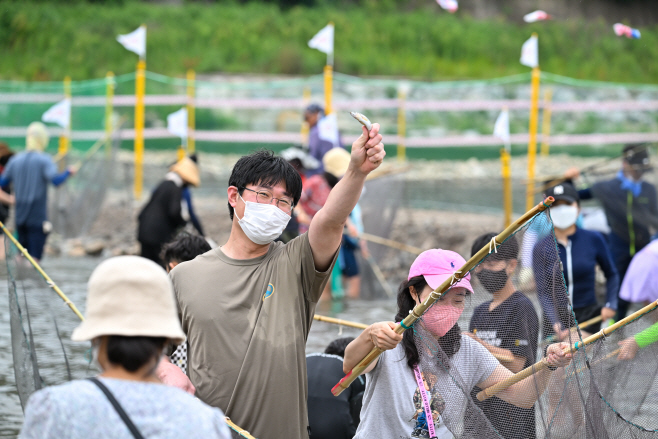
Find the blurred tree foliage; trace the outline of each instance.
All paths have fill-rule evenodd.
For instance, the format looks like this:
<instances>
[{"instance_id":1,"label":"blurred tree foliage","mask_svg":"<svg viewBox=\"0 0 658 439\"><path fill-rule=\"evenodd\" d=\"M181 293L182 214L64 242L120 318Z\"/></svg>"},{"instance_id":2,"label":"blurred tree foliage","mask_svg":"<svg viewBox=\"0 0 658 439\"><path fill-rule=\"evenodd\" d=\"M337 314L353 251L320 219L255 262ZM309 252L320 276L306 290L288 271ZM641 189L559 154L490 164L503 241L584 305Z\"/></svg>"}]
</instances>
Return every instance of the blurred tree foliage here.
<instances>
[{"instance_id":1,"label":"blurred tree foliage","mask_svg":"<svg viewBox=\"0 0 658 439\"><path fill-rule=\"evenodd\" d=\"M116 43L116 35L130 32L143 23L148 26L147 60L149 70L178 77L191 67L198 72L319 74L327 56L307 47L308 40L330 20L336 24L335 70L353 75L388 75L430 80L498 77L528 71L519 61L521 44L534 32L539 33L540 61L543 70L577 78L625 82L658 83L658 26L642 28L642 39L634 40L616 37L610 25L602 21L555 21L531 24L511 23L503 19L475 20L466 13L451 15L442 10L433 2L413 3L394 0L337 0L338 5L326 0L317 0L314 7L294 5L281 9L278 4L285 0L272 0L268 3L227 0L220 2L183 2L179 4L165 4L127 0L46 2L0 0L0 79L59 80L68 75L75 79L102 77L110 70L117 74L134 71L137 57Z\"/></svg>"}]
</instances>

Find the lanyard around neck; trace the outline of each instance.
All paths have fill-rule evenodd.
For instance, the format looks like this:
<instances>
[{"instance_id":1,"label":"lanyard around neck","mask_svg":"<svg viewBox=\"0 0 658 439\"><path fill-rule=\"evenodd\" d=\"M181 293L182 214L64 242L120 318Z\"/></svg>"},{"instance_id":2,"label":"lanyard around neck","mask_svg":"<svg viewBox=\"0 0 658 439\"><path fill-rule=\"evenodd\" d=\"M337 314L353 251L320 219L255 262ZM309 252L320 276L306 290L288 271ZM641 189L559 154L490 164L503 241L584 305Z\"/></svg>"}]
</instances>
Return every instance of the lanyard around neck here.
<instances>
[{"instance_id":1,"label":"lanyard around neck","mask_svg":"<svg viewBox=\"0 0 658 439\"><path fill-rule=\"evenodd\" d=\"M419 365L417 363L414 367L414 372L416 380L422 400L427 423L428 427L428 431L430 435L430 438L436 438L434 426L434 422L431 409L429 400L421 374Z\"/></svg>"}]
</instances>

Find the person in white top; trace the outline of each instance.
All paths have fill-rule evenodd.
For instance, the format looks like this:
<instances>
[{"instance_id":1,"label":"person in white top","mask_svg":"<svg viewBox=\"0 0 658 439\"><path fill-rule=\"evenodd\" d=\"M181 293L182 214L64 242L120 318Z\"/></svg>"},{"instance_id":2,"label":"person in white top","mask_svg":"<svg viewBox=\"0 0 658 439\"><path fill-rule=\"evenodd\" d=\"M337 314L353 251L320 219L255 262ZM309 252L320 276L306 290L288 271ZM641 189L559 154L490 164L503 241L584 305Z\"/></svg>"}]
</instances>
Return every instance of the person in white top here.
<instances>
[{"instance_id":1,"label":"person in white top","mask_svg":"<svg viewBox=\"0 0 658 439\"><path fill-rule=\"evenodd\" d=\"M512 372L500 364L486 348L472 338L462 334L457 322L465 306L465 298L473 292L469 274L457 283L423 315L416 324L422 327L405 331L403 335L395 333L396 322L378 322L368 327L346 348L343 369L347 373L375 347L386 351L365 370L367 378L360 424L354 439L389 437L405 439L426 437L451 438L459 432L449 430L459 423L463 424L467 405L471 404L469 392L475 386L485 389L511 376ZM434 249L423 252L411 266L408 278L400 287L397 300L398 306L396 320L401 321L436 288L466 262L461 256L451 251ZM549 345L545 360L549 367L514 385L496 396L509 403L524 408L530 408L546 388L552 371L570 363L572 354L563 354L566 343ZM427 375L420 370L421 357L429 354L420 352L416 346L415 331L435 338L442 354L448 358L447 372ZM477 428L492 428L482 414Z\"/></svg>"}]
</instances>

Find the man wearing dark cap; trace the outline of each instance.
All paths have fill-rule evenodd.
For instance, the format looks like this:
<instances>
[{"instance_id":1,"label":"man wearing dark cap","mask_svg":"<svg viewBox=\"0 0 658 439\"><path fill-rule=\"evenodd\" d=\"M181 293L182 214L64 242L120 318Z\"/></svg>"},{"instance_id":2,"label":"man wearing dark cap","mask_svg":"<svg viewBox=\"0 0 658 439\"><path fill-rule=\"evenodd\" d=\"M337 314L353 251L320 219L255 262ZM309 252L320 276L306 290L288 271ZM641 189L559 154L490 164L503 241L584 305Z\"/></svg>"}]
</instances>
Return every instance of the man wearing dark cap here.
<instances>
[{"instance_id":1,"label":"man wearing dark cap","mask_svg":"<svg viewBox=\"0 0 658 439\"><path fill-rule=\"evenodd\" d=\"M589 188L578 191L581 200L596 198L602 205L611 231L608 236L608 242L616 268L622 281L633 256L650 242L653 228L654 234L658 228L658 205L656 187L642 179L643 174L651 169L647 147L642 144L631 144L624 146L622 154L622 168L614 179L598 182ZM625 317L629 303L619 298L617 320ZM578 177L578 170L570 170L564 176L569 177Z\"/></svg>"},{"instance_id":2,"label":"man wearing dark cap","mask_svg":"<svg viewBox=\"0 0 658 439\"><path fill-rule=\"evenodd\" d=\"M329 150L336 146L330 141L321 138L319 131L318 122L325 116L324 109L317 104L311 104L306 109L304 115L304 120L309 124L309 154L319 162L319 167L315 169L308 169L307 176L318 174L323 172L322 159Z\"/></svg>"}]
</instances>

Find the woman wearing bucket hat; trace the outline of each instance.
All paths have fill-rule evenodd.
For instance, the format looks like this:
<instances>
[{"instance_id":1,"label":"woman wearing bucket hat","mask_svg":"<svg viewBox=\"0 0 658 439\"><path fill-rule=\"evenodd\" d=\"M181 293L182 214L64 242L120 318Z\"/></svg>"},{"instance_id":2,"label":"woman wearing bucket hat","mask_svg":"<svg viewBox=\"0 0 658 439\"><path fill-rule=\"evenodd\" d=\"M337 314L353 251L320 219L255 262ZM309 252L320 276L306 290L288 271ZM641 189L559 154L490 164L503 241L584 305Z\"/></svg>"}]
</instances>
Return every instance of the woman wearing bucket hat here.
<instances>
[{"instance_id":1,"label":"woman wearing bucket hat","mask_svg":"<svg viewBox=\"0 0 658 439\"><path fill-rule=\"evenodd\" d=\"M384 351L365 371L367 378L360 423L355 438L375 437L418 438L423 437L450 438L461 433L450 428L491 428L470 399L470 391L475 386L486 388L511 376L512 372L500 364L486 348L470 337L462 334L457 321L464 310L466 298L473 292L470 282L470 275L466 275L432 306L412 328L400 335L393 331L397 324L393 322L379 322L370 326L346 348L343 369L347 373L376 346ZM454 275L465 262L459 254L448 250L432 249L420 254L410 268L408 279L400 285L397 300L398 306L396 321L401 321L436 288ZM539 394L546 388L550 375L549 369L537 373L536 380L527 378L501 393L499 397L512 404L531 408ZM567 345L563 343L548 346L547 361L552 370L569 363L571 355L564 355L561 350Z\"/></svg>"},{"instance_id":2,"label":"woman wearing bucket hat","mask_svg":"<svg viewBox=\"0 0 658 439\"><path fill-rule=\"evenodd\" d=\"M190 157L185 157L171 166L163 181L154 190L149 201L141 211L138 218L138 240L141 246L141 256L162 265L160 254L162 246L173 239L178 229L186 225L183 213L183 203L186 192L189 186L199 187L200 179L198 168L195 162Z\"/></svg>"},{"instance_id":3,"label":"woman wearing bucket hat","mask_svg":"<svg viewBox=\"0 0 658 439\"><path fill-rule=\"evenodd\" d=\"M106 260L95 269L89 280L85 321L74 330L71 338L75 341L91 341L95 359L102 371L98 378L87 380L76 380L62 385L45 388L32 395L27 405L21 438L160 438L201 437L229 439L229 433L221 411L206 405L180 389L161 384L154 373L168 343L181 343L185 337L179 322L171 282L163 269L151 261L137 256L121 256Z\"/></svg>"}]
</instances>

